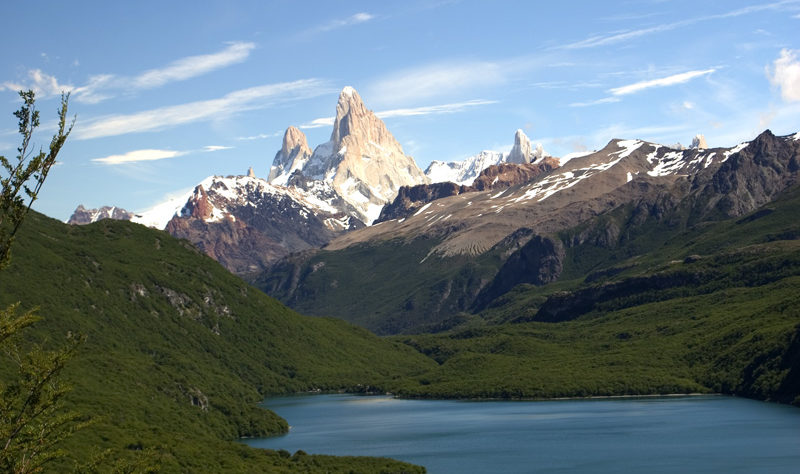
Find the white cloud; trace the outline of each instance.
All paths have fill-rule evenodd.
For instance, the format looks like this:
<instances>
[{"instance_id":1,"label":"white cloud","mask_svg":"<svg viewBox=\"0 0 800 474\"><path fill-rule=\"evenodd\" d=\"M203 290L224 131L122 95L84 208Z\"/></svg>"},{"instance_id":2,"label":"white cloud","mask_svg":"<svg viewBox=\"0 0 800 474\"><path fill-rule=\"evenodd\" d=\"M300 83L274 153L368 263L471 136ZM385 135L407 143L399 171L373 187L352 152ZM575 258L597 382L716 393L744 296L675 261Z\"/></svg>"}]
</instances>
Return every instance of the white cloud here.
<instances>
[{"instance_id":1,"label":"white cloud","mask_svg":"<svg viewBox=\"0 0 800 474\"><path fill-rule=\"evenodd\" d=\"M800 61L797 56L798 51L794 50L784 49L780 52L780 57L774 61L772 71L768 71L768 76L771 83L780 88L782 97L784 101L789 102L800 101Z\"/></svg>"},{"instance_id":2,"label":"white cloud","mask_svg":"<svg viewBox=\"0 0 800 474\"><path fill-rule=\"evenodd\" d=\"M318 118L311 121L305 124L299 126L299 128L304 129L308 129L319 128L327 126L333 126L335 121L335 117L324 117L322 118Z\"/></svg>"},{"instance_id":3,"label":"white cloud","mask_svg":"<svg viewBox=\"0 0 800 474\"><path fill-rule=\"evenodd\" d=\"M583 102L575 102L568 105L571 107L584 107L618 102L622 100L617 97L607 97L599 99L593 101Z\"/></svg>"},{"instance_id":4,"label":"white cloud","mask_svg":"<svg viewBox=\"0 0 800 474\"><path fill-rule=\"evenodd\" d=\"M455 113L460 112L467 108L476 106L494 104L498 101L475 99L470 101L412 108L403 108L381 111L374 113L377 117L382 119L386 118L416 116L433 115ZM335 117L323 117L299 126L302 129L310 129L333 125L335 121Z\"/></svg>"},{"instance_id":5,"label":"white cloud","mask_svg":"<svg viewBox=\"0 0 800 474\"><path fill-rule=\"evenodd\" d=\"M476 87L497 86L507 82L507 76L510 70L499 63L474 61L473 62L445 63L392 73L389 77L378 81L369 88L369 94L376 102L385 103L407 103L468 90Z\"/></svg>"},{"instance_id":6,"label":"white cloud","mask_svg":"<svg viewBox=\"0 0 800 474\"><path fill-rule=\"evenodd\" d=\"M209 145L197 150L183 151L152 149L135 150L123 154L93 159L91 161L107 165L113 165L128 164L149 161L154 161L173 158L199 152L212 152L234 148L230 146Z\"/></svg>"},{"instance_id":7,"label":"white cloud","mask_svg":"<svg viewBox=\"0 0 800 474\"><path fill-rule=\"evenodd\" d=\"M375 18L375 16L369 13L364 12L360 12L344 19L336 19L326 24L311 30L310 33L318 33L325 32L349 26L355 25L366 22Z\"/></svg>"},{"instance_id":8,"label":"white cloud","mask_svg":"<svg viewBox=\"0 0 800 474\"><path fill-rule=\"evenodd\" d=\"M229 146L209 145L203 148L204 153L205 152L211 152L231 149L234 147Z\"/></svg>"},{"instance_id":9,"label":"white cloud","mask_svg":"<svg viewBox=\"0 0 800 474\"><path fill-rule=\"evenodd\" d=\"M158 108L127 115L115 115L100 117L86 121L77 124L73 133L77 140L81 140L158 130L184 124L228 117L242 111L265 108L282 101L302 99L319 95L327 91L322 82L316 79L307 79L290 82L264 85L232 92L220 98Z\"/></svg>"},{"instance_id":10,"label":"white cloud","mask_svg":"<svg viewBox=\"0 0 800 474\"><path fill-rule=\"evenodd\" d=\"M239 63L247 59L251 51L255 48L255 44L250 42L234 42L221 52L211 54L192 56L177 60L163 68L149 70L132 79L131 86L138 89L153 88L172 82L186 80L234 64Z\"/></svg>"},{"instance_id":11,"label":"white cloud","mask_svg":"<svg viewBox=\"0 0 800 474\"><path fill-rule=\"evenodd\" d=\"M13 91L26 90L32 89L38 97L45 97L59 95L63 92L71 92L74 88L72 85L60 84L57 79L53 76L45 73L39 69L28 70L29 82L23 83L5 82L0 86L0 90L4 89Z\"/></svg>"},{"instance_id":12,"label":"white cloud","mask_svg":"<svg viewBox=\"0 0 800 474\"><path fill-rule=\"evenodd\" d=\"M402 108L378 112L375 114L380 118L402 117L409 116L432 115L455 113L460 112L469 107L493 104L498 101L477 99L463 102L412 108Z\"/></svg>"},{"instance_id":13,"label":"white cloud","mask_svg":"<svg viewBox=\"0 0 800 474\"><path fill-rule=\"evenodd\" d=\"M750 6L719 14L710 15L687 19L675 22L634 30L619 32L615 32L604 35L595 35L579 41L560 46L561 49L578 49L598 47L617 43L635 39L646 35L668 31L706 21L736 17L768 10L778 10L785 6L797 6L797 0L786 0L765 4Z\"/></svg>"},{"instance_id":14,"label":"white cloud","mask_svg":"<svg viewBox=\"0 0 800 474\"><path fill-rule=\"evenodd\" d=\"M255 135L251 136L247 136L237 137L236 140L257 140L277 137L282 135L285 132L278 131L280 132L269 133L271 134L262 133Z\"/></svg>"},{"instance_id":15,"label":"white cloud","mask_svg":"<svg viewBox=\"0 0 800 474\"><path fill-rule=\"evenodd\" d=\"M657 79L639 82L620 87L610 89L608 92L615 96L621 96L636 93L650 88L670 86L687 82L695 78L713 73L716 69L711 69L690 71Z\"/></svg>"},{"instance_id":16,"label":"white cloud","mask_svg":"<svg viewBox=\"0 0 800 474\"><path fill-rule=\"evenodd\" d=\"M133 163L145 161L152 161L172 158L184 155L189 152L154 149L143 149L133 151L119 155L113 155L101 158L92 159L91 161L109 165L113 165Z\"/></svg>"},{"instance_id":17,"label":"white cloud","mask_svg":"<svg viewBox=\"0 0 800 474\"><path fill-rule=\"evenodd\" d=\"M168 83L186 80L195 77L244 61L248 58L252 50L256 47L254 43L248 42L235 42L229 44L227 48L219 52L205 55L190 56L174 61L165 67L148 70L134 77L119 77L112 74L103 74L91 76L87 84L74 89L74 99L79 102L94 104L113 97L115 91L127 91L148 89L162 86Z\"/></svg>"}]
</instances>

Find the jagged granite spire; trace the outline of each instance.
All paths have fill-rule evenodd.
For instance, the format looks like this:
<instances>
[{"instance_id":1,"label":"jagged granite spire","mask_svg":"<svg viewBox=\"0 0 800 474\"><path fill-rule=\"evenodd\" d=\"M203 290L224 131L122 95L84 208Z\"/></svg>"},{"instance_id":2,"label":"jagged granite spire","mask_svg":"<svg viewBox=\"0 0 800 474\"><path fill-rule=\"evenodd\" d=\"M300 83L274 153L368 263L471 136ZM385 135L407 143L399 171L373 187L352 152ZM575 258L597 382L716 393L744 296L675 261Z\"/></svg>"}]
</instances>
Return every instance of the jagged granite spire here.
<instances>
[{"instance_id":1,"label":"jagged granite spire","mask_svg":"<svg viewBox=\"0 0 800 474\"><path fill-rule=\"evenodd\" d=\"M302 169L308 160L312 153L304 133L296 127L290 125L284 134L282 147L276 154L269 174L268 181L273 184L285 186L293 172Z\"/></svg>"},{"instance_id":2,"label":"jagged granite spire","mask_svg":"<svg viewBox=\"0 0 800 474\"><path fill-rule=\"evenodd\" d=\"M690 148L697 149L707 149L708 147L707 143L703 134L697 134L693 139Z\"/></svg>"},{"instance_id":3,"label":"jagged granite spire","mask_svg":"<svg viewBox=\"0 0 800 474\"><path fill-rule=\"evenodd\" d=\"M515 140L514 145L505 162L518 164L525 163L533 163L545 156L545 153L541 144L537 144L534 148L530 140L522 130L518 129L515 134Z\"/></svg>"}]
</instances>

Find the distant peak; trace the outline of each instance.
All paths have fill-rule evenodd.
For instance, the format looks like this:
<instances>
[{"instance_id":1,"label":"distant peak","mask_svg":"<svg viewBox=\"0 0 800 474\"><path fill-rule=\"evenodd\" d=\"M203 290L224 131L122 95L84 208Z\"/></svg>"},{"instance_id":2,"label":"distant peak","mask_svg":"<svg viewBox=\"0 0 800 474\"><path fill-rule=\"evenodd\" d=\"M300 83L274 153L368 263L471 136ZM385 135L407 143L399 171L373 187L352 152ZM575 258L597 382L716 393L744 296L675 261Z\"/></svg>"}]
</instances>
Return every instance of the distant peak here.
<instances>
[{"instance_id":1,"label":"distant peak","mask_svg":"<svg viewBox=\"0 0 800 474\"><path fill-rule=\"evenodd\" d=\"M697 149L704 149L708 148L705 138L703 134L697 134L692 140L692 142L690 148Z\"/></svg>"},{"instance_id":2,"label":"distant peak","mask_svg":"<svg viewBox=\"0 0 800 474\"><path fill-rule=\"evenodd\" d=\"M289 126L285 132L283 139L282 151L288 155L292 150L298 146L308 148L307 140L305 134L301 130L294 126Z\"/></svg>"},{"instance_id":3,"label":"distant peak","mask_svg":"<svg viewBox=\"0 0 800 474\"><path fill-rule=\"evenodd\" d=\"M336 117L334 123L334 129L330 140L337 144L344 136L349 134L354 130L362 126L364 121L379 120L367 109L357 91L349 86L345 86L340 94L336 108Z\"/></svg>"},{"instance_id":4,"label":"distant peak","mask_svg":"<svg viewBox=\"0 0 800 474\"><path fill-rule=\"evenodd\" d=\"M512 163L532 163L546 155L541 144L537 144L534 146L522 129L517 129L515 133L515 139L514 144L507 158L507 162Z\"/></svg>"}]
</instances>

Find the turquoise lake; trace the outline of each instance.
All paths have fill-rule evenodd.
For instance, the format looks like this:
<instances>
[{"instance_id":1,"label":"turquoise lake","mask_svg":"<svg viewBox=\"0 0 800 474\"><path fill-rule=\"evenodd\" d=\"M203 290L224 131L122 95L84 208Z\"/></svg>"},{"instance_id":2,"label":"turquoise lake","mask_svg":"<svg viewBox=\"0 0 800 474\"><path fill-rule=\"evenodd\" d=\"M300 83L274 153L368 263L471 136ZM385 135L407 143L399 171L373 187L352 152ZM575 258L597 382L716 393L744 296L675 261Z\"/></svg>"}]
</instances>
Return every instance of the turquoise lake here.
<instances>
[{"instance_id":1,"label":"turquoise lake","mask_svg":"<svg viewBox=\"0 0 800 474\"><path fill-rule=\"evenodd\" d=\"M294 452L299 449L316 454L385 456L425 466L429 473L634 472L800 473L800 408L720 396L541 401L455 401L401 400L386 396L361 396L337 394L270 398L263 404L286 419L292 428L286 436L246 440L250 446Z\"/></svg>"}]
</instances>

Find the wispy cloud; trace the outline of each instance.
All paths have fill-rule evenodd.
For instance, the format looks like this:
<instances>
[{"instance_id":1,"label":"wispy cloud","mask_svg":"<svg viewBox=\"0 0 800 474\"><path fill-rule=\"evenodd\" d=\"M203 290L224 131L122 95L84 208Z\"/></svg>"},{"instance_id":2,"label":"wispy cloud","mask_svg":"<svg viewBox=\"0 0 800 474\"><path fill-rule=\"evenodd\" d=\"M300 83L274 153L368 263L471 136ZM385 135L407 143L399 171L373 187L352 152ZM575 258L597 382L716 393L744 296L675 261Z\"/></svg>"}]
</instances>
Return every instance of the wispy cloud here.
<instances>
[{"instance_id":1,"label":"wispy cloud","mask_svg":"<svg viewBox=\"0 0 800 474\"><path fill-rule=\"evenodd\" d=\"M132 163L147 161L153 161L173 158L187 154L187 152L156 149L144 149L140 150L136 150L117 155L111 155L106 157L93 159L90 161L108 165L114 165Z\"/></svg>"},{"instance_id":2,"label":"wispy cloud","mask_svg":"<svg viewBox=\"0 0 800 474\"><path fill-rule=\"evenodd\" d=\"M427 99L438 96L451 94L455 91L462 92L478 87L495 86L502 85L507 81L509 70L500 63L483 61L470 61L466 62L448 62L418 68L395 72L388 77L377 81L369 87L369 96L382 103L407 103Z\"/></svg>"},{"instance_id":3,"label":"wispy cloud","mask_svg":"<svg viewBox=\"0 0 800 474\"><path fill-rule=\"evenodd\" d=\"M431 115L455 113L460 112L468 108L483 105L488 105L496 103L498 101L488 100L477 99L462 102L438 105L412 108L402 108L378 112L375 114L380 118L403 117L412 116Z\"/></svg>"},{"instance_id":4,"label":"wispy cloud","mask_svg":"<svg viewBox=\"0 0 800 474\"><path fill-rule=\"evenodd\" d=\"M487 105L497 103L497 101L489 100L476 99L462 102L412 108L401 108L376 112L375 115L382 119L386 118L430 115L447 114L460 112L468 108L483 105ZM335 117L325 117L315 119L298 127L302 129L310 129L333 125L335 121Z\"/></svg>"},{"instance_id":5,"label":"wispy cloud","mask_svg":"<svg viewBox=\"0 0 800 474\"><path fill-rule=\"evenodd\" d=\"M619 31L606 34L595 35L585 39L557 47L557 49L578 49L591 48L609 45L636 39L647 35L669 31L702 22L736 17L769 10L777 10L787 6L798 5L798 0L785 0L766 4L754 5L718 14L697 17L635 30Z\"/></svg>"},{"instance_id":6,"label":"wispy cloud","mask_svg":"<svg viewBox=\"0 0 800 474\"><path fill-rule=\"evenodd\" d=\"M74 86L66 84L60 84L57 79L53 76L45 73L39 69L28 70L28 81L24 82L18 82L7 81L0 85L0 90L9 90L13 91L26 90L32 90L40 97L48 97L61 94L63 92L73 92Z\"/></svg>"},{"instance_id":7,"label":"wispy cloud","mask_svg":"<svg viewBox=\"0 0 800 474\"><path fill-rule=\"evenodd\" d=\"M335 117L325 117L321 118L317 118L305 124L300 125L299 128L304 129L308 129L319 128L333 125L335 121Z\"/></svg>"},{"instance_id":8,"label":"wispy cloud","mask_svg":"<svg viewBox=\"0 0 800 474\"><path fill-rule=\"evenodd\" d=\"M204 152L211 152L224 150L233 149L233 147L231 146L207 145L203 149Z\"/></svg>"},{"instance_id":9,"label":"wispy cloud","mask_svg":"<svg viewBox=\"0 0 800 474\"><path fill-rule=\"evenodd\" d=\"M256 135L248 136L237 137L236 140L248 141L251 140L257 140L277 137L282 135L284 132L278 131L279 132L267 133L261 133Z\"/></svg>"},{"instance_id":10,"label":"wispy cloud","mask_svg":"<svg viewBox=\"0 0 800 474\"><path fill-rule=\"evenodd\" d=\"M186 80L246 60L256 45L251 42L234 42L222 51L212 54L192 56L177 60L162 68L148 70L132 79L131 86L138 89L153 88L172 82Z\"/></svg>"},{"instance_id":11,"label":"wispy cloud","mask_svg":"<svg viewBox=\"0 0 800 474\"><path fill-rule=\"evenodd\" d=\"M134 77L118 76L111 74L100 74L91 76L85 85L79 86L60 84L56 78L38 69L28 71L28 81L19 83L8 81L0 85L0 90L22 90L33 89L39 96L46 97L60 94L64 92L71 92L73 100L84 103L94 104L111 98L121 91L128 92L159 87L168 83L190 79L246 60L256 45L250 42L235 42L229 44L224 50L211 54L191 56L176 60L162 68L150 69Z\"/></svg>"},{"instance_id":12,"label":"wispy cloud","mask_svg":"<svg viewBox=\"0 0 800 474\"><path fill-rule=\"evenodd\" d=\"M80 140L159 130L184 124L217 119L231 116L239 112L265 108L280 102L309 98L328 92L322 81L315 79L305 79L291 82L264 85L235 91L220 98L158 108L127 115L113 115L95 118L77 124L73 133L76 139Z\"/></svg>"},{"instance_id":13,"label":"wispy cloud","mask_svg":"<svg viewBox=\"0 0 800 474\"><path fill-rule=\"evenodd\" d=\"M610 89L606 91L612 95L610 96L590 101L580 102L575 102L568 105L571 107L585 107L620 102L622 96L628 95L640 92L648 89L675 85L687 82L695 78L711 74L717 70L711 67L711 69L690 71L651 80L642 81L627 85Z\"/></svg>"},{"instance_id":14,"label":"wispy cloud","mask_svg":"<svg viewBox=\"0 0 800 474\"><path fill-rule=\"evenodd\" d=\"M107 74L93 75L86 85L74 88L74 99L79 102L88 103L97 103L110 98L120 91L127 92L156 88L172 82L187 80L246 60L256 45L250 42L233 42L221 51L211 54L191 56L179 59L161 68L150 69L136 76L130 77Z\"/></svg>"},{"instance_id":15,"label":"wispy cloud","mask_svg":"<svg viewBox=\"0 0 800 474\"><path fill-rule=\"evenodd\" d=\"M368 22L376 18L375 15L365 12L359 12L345 18L338 18L312 28L303 31L297 35L301 38L308 38L315 35Z\"/></svg>"},{"instance_id":16,"label":"wispy cloud","mask_svg":"<svg viewBox=\"0 0 800 474\"><path fill-rule=\"evenodd\" d=\"M592 101L582 102L575 102L568 105L571 107L584 107L604 104L611 103L620 102L618 101L622 100L617 97L607 97Z\"/></svg>"},{"instance_id":17,"label":"wispy cloud","mask_svg":"<svg viewBox=\"0 0 800 474\"><path fill-rule=\"evenodd\" d=\"M643 81L611 89L608 91L614 96L621 96L636 93L646 89L669 86L687 82L695 78L713 73L717 69L711 68L712 69L690 71L652 80Z\"/></svg>"},{"instance_id":18,"label":"wispy cloud","mask_svg":"<svg viewBox=\"0 0 800 474\"><path fill-rule=\"evenodd\" d=\"M789 102L800 101L800 61L797 56L798 51L794 50L782 49L779 58L774 61L772 70L767 69L767 74L769 79L772 84L780 88L782 97L784 101Z\"/></svg>"},{"instance_id":19,"label":"wispy cloud","mask_svg":"<svg viewBox=\"0 0 800 474\"><path fill-rule=\"evenodd\" d=\"M210 145L198 150L177 151L173 150L153 149L144 149L131 151L126 153L93 159L90 161L106 165L118 165L161 160L174 158L195 153L202 152L206 153L230 149L234 147L226 146Z\"/></svg>"}]
</instances>

